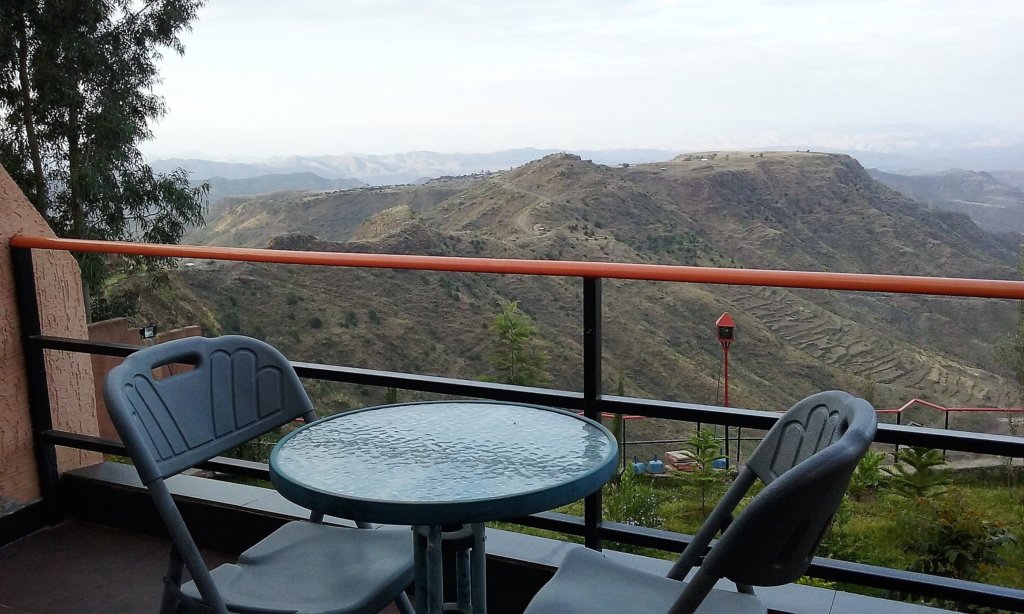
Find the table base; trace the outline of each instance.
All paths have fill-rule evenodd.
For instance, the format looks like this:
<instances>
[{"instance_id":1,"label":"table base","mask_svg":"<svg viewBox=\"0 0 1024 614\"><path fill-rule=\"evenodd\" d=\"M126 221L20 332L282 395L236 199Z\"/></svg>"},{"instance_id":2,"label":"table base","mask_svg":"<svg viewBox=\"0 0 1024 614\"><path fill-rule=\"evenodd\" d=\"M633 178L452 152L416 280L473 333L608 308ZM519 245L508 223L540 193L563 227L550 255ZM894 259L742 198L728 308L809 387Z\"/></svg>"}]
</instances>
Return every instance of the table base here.
<instances>
[{"instance_id":1,"label":"table base","mask_svg":"<svg viewBox=\"0 0 1024 614\"><path fill-rule=\"evenodd\" d=\"M484 523L475 523L451 527L436 525L414 526L415 601L416 611L422 614L440 614L444 612L460 612L464 614L486 614L486 560ZM443 575L444 550L454 551L456 567L456 602L444 602Z\"/></svg>"}]
</instances>

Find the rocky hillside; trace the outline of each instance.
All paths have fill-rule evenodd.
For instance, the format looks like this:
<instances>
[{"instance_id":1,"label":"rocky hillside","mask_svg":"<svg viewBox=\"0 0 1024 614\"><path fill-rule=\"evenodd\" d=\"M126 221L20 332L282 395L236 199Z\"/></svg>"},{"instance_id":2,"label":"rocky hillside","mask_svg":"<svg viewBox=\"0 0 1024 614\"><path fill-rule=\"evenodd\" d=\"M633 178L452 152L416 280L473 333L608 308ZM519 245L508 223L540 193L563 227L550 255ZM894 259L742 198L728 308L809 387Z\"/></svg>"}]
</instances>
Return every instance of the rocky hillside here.
<instances>
[{"instance_id":1,"label":"rocky hillside","mask_svg":"<svg viewBox=\"0 0 1024 614\"><path fill-rule=\"evenodd\" d=\"M188 239L197 243L319 250L602 261L1015 279L1016 239L983 232L964 214L933 210L879 184L851 157L819 154L717 152L682 156L660 164L608 167L567 155L552 155L512 170L475 179L447 179L399 189L369 189L237 201ZM721 353L713 335L713 322L725 310L737 320L737 340L730 354L730 401L743 407L779 409L813 391L837 386L872 398L878 406L895 406L915 396L952 406L1010 404L1012 391L992 353L1009 332L1016 313L1012 302L607 280L604 286L605 372L609 385L622 374L628 394L709 403L717 401ZM580 280L199 262L177 274L192 297L218 315L207 327L260 335L296 359L472 378L488 374L492 341L489 326L499 298L515 299L534 319L548 355L553 386L581 387ZM383 400L381 392L316 383L317 398L338 408ZM148 317L173 317L167 309Z\"/></svg>"}]
</instances>

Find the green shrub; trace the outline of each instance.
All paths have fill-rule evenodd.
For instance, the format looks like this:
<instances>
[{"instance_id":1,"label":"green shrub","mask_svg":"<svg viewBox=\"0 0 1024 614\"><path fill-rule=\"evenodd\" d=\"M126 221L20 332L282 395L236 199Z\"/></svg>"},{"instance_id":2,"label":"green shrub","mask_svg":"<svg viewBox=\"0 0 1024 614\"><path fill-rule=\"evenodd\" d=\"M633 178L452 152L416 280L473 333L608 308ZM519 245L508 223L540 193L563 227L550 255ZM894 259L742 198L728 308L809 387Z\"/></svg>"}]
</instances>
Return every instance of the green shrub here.
<instances>
[{"instance_id":1,"label":"green shrub","mask_svg":"<svg viewBox=\"0 0 1024 614\"><path fill-rule=\"evenodd\" d=\"M914 500L914 505L902 513L898 521L903 532L905 549L916 558L910 570L965 580L983 580L985 566L1004 564L997 554L998 547L1005 543L1016 542L1015 537L1000 524L985 521L977 508L971 506L963 492L958 489L952 489L944 496L936 498L919 498Z\"/></svg>"},{"instance_id":2,"label":"green shrub","mask_svg":"<svg viewBox=\"0 0 1024 614\"><path fill-rule=\"evenodd\" d=\"M322 319L317 316L314 316L308 319L308 324L311 328L316 329L322 328L323 324Z\"/></svg>"},{"instance_id":3,"label":"green shrub","mask_svg":"<svg viewBox=\"0 0 1024 614\"><path fill-rule=\"evenodd\" d=\"M876 491L883 479L882 464L886 454L879 452L874 452L869 450L858 464L852 476L849 488L849 494L859 501L864 494Z\"/></svg>"},{"instance_id":4,"label":"green shrub","mask_svg":"<svg viewBox=\"0 0 1024 614\"><path fill-rule=\"evenodd\" d=\"M909 499L923 498L941 495L951 482L950 470L938 469L946 463L938 450L915 446L903 448L893 454L896 463L891 467L882 468L884 472L890 476L886 484L894 493Z\"/></svg>"},{"instance_id":5,"label":"green shrub","mask_svg":"<svg viewBox=\"0 0 1024 614\"><path fill-rule=\"evenodd\" d=\"M358 319L357 314L353 311L349 310L346 313L344 321L342 322L342 326L349 328L353 328L358 326Z\"/></svg>"},{"instance_id":6,"label":"green shrub","mask_svg":"<svg viewBox=\"0 0 1024 614\"><path fill-rule=\"evenodd\" d=\"M862 540L858 534L850 530L849 523L853 513L849 498L844 497L825 536L822 541L816 554L820 556L850 561L858 560L862 551Z\"/></svg>"},{"instance_id":7,"label":"green shrub","mask_svg":"<svg viewBox=\"0 0 1024 614\"><path fill-rule=\"evenodd\" d=\"M612 484L605 489L602 498L605 519L627 524L652 528L661 528L664 521L658 512L660 501L654 489L643 477L634 475L632 471L628 470L622 473L617 484Z\"/></svg>"}]
</instances>

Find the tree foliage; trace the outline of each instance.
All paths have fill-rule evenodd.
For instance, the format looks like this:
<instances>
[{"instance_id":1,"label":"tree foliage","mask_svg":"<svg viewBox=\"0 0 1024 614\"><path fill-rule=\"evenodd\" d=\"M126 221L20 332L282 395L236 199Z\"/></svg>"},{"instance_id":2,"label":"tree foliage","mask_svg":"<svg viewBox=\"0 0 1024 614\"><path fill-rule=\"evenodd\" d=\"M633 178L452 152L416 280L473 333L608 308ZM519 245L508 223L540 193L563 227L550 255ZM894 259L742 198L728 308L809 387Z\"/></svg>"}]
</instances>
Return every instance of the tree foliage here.
<instances>
[{"instance_id":1,"label":"tree foliage","mask_svg":"<svg viewBox=\"0 0 1024 614\"><path fill-rule=\"evenodd\" d=\"M998 553L999 546L1016 540L1003 526L985 521L981 512L973 507L961 491L952 489L946 496L934 498L920 498L915 500L913 508L901 517L901 524L904 546L915 558L910 570L967 580L981 579L984 566L1004 564Z\"/></svg>"},{"instance_id":2,"label":"tree foliage","mask_svg":"<svg viewBox=\"0 0 1024 614\"><path fill-rule=\"evenodd\" d=\"M698 461L697 466L692 472L685 474L689 488L700 496L702 517L706 518L709 512L708 505L713 497L720 495L724 488L725 482L725 472L718 470L713 467L714 462L726 458L721 452L722 441L711 429L700 429L687 441L694 458Z\"/></svg>"},{"instance_id":3,"label":"tree foliage","mask_svg":"<svg viewBox=\"0 0 1024 614\"><path fill-rule=\"evenodd\" d=\"M875 492L882 482L883 478L882 464L885 458L885 453L868 450L858 463L852 475L848 491L850 496L859 501L866 494Z\"/></svg>"},{"instance_id":4,"label":"tree foliage","mask_svg":"<svg viewBox=\"0 0 1024 614\"><path fill-rule=\"evenodd\" d=\"M889 477L887 484L895 493L910 499L923 498L944 494L946 488L951 482L950 470L939 468L946 463L940 452L934 449L913 446L901 449L893 454L895 461L894 466L882 468Z\"/></svg>"},{"instance_id":5,"label":"tree foliage","mask_svg":"<svg viewBox=\"0 0 1024 614\"><path fill-rule=\"evenodd\" d=\"M145 161L137 146L152 136L149 123L165 114L164 100L152 91L159 80L156 64L165 48L183 54L179 33L189 28L203 0L21 0L0 5L0 161L58 235L73 238L131 240L165 243L177 242L189 226L202 224L208 186L190 188L187 173L181 169L169 174L155 174ZM88 285L101 278L105 262L95 257L83 260L83 276Z\"/></svg>"},{"instance_id":6,"label":"tree foliage","mask_svg":"<svg viewBox=\"0 0 1024 614\"><path fill-rule=\"evenodd\" d=\"M550 380L545 368L548 357L540 348L538 342L535 338L536 330L529 316L520 310L517 301L503 300L499 304L499 311L492 323L492 330L497 338L497 346L492 355L492 365L499 374L497 380L503 383L527 386L539 386Z\"/></svg>"}]
</instances>

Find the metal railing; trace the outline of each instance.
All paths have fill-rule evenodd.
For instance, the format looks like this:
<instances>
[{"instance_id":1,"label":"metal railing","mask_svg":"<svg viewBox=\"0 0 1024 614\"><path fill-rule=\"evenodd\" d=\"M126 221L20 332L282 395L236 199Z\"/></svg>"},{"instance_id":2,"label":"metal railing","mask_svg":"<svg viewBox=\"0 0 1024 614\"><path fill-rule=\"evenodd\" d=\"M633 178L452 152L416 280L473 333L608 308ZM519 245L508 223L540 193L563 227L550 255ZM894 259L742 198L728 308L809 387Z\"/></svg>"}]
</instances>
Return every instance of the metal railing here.
<instances>
[{"instance_id":1,"label":"metal railing","mask_svg":"<svg viewBox=\"0 0 1024 614\"><path fill-rule=\"evenodd\" d=\"M126 357L140 347L42 335L37 301L32 250L41 249L174 258L193 258L286 264L428 270L432 271L576 277L582 279L583 390L557 390L303 362L292 363L300 377L329 381L466 397L540 404L578 410L594 420L607 413L768 430L779 414L746 409L606 395L602 391L602 279L617 279L882 292L1024 300L1024 282L1016 281L713 268L657 265L338 253L142 244L15 236L11 242L18 306L29 385L29 401L43 498L51 519L60 518L61 508L55 445L114 454L126 453L119 442L53 429L49 400L44 350L57 350ZM1014 589L862 564L815 557L808 576L905 593L1024 612L1024 590ZM601 521L601 491L585 499L583 519L549 511L515 520L521 524L581 536L589 547L599 547L602 540L680 552L689 541L688 535ZM880 424L875 442L1024 458L1024 438ZM220 458L211 460L205 467L226 473L267 479L266 464Z\"/></svg>"}]
</instances>

